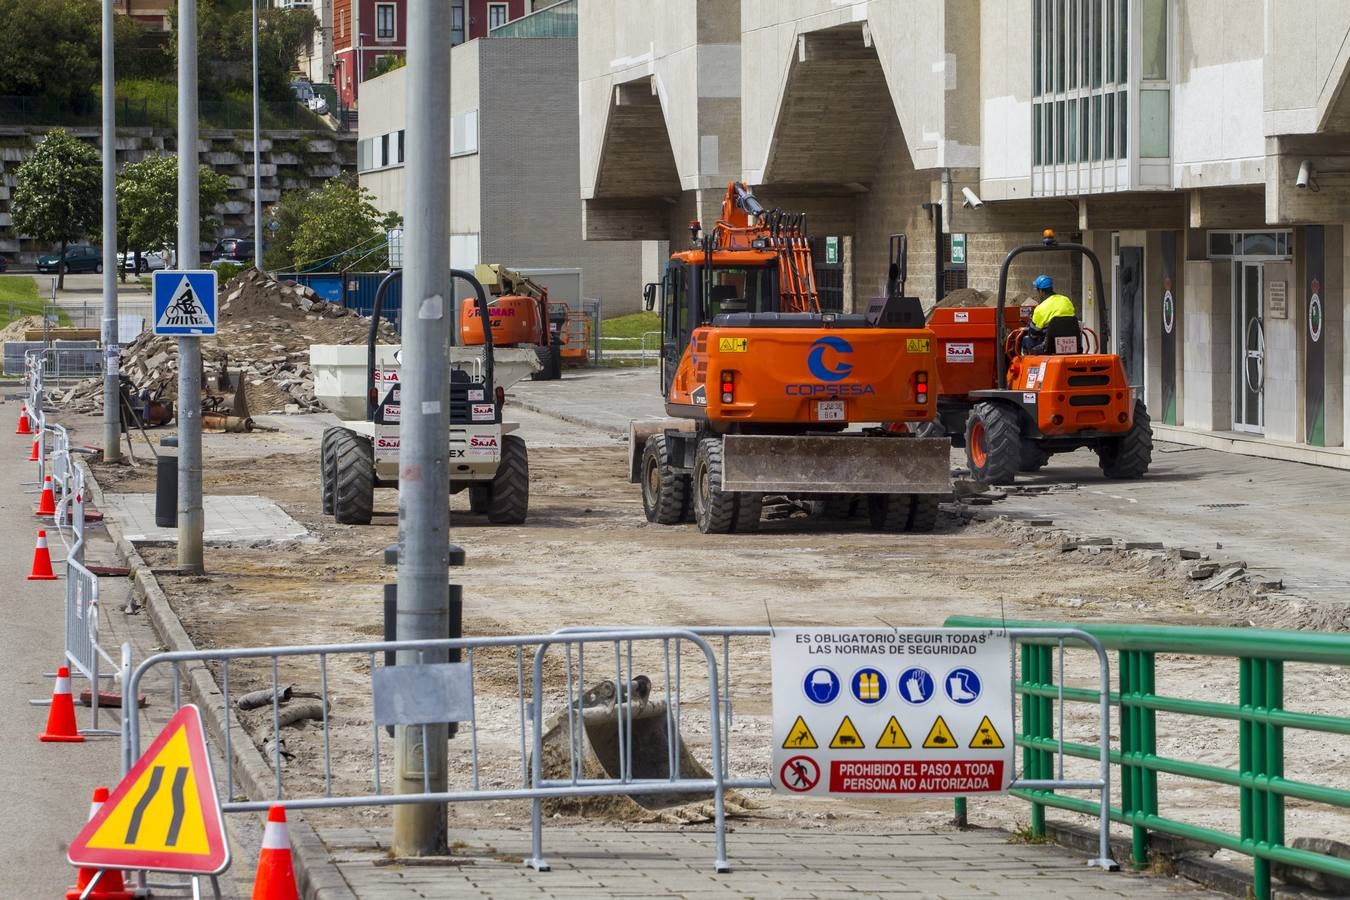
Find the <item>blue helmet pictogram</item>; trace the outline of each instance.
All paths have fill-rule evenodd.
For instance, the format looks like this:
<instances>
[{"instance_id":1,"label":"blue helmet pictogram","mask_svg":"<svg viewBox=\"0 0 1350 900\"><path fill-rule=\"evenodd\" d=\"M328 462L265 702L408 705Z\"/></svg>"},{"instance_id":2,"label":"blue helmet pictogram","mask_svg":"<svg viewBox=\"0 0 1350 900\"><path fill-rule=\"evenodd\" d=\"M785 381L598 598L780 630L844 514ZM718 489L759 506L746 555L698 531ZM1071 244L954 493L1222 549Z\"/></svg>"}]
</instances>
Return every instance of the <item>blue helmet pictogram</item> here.
<instances>
[{"instance_id":1,"label":"blue helmet pictogram","mask_svg":"<svg viewBox=\"0 0 1350 900\"><path fill-rule=\"evenodd\" d=\"M818 339L812 344L807 356L807 365L812 375L821 381L834 382L844 379L852 371L852 364L838 359L833 369L826 364L824 358L827 349L833 350L837 354L848 354L852 352L852 346L842 338L834 336L825 336Z\"/></svg>"}]
</instances>

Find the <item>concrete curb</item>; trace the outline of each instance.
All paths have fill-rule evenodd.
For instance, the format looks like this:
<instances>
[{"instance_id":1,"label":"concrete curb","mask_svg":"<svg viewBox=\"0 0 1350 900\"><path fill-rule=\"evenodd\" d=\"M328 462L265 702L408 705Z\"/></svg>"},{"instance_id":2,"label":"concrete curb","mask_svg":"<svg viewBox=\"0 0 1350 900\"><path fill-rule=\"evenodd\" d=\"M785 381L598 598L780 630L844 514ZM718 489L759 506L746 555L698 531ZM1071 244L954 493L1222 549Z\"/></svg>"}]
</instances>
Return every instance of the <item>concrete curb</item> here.
<instances>
[{"instance_id":1,"label":"concrete curb","mask_svg":"<svg viewBox=\"0 0 1350 900\"><path fill-rule=\"evenodd\" d=\"M204 723L213 741L223 748L227 717L231 734L232 767L236 784L251 801L271 798L275 777L272 770L250 739L239 740L238 736L248 734L232 709L226 710L223 705L223 693L207 665L199 663L185 669L190 698L200 706ZM127 562L133 582L132 599L139 597L156 632L171 652L193 652L197 651L150 568L121 530L113 516L105 516L104 523L118 551ZM307 900L357 900L315 831L308 823L297 817L288 823L294 862L301 894ZM92 470L83 459L78 459L94 501L102 509L106 509L104 493Z\"/></svg>"},{"instance_id":2,"label":"concrete curb","mask_svg":"<svg viewBox=\"0 0 1350 900\"><path fill-rule=\"evenodd\" d=\"M615 438L627 438L627 428L617 429L611 425L583 416L558 410L557 408L535 400L523 398L517 395L511 395L509 402L528 411L547 416L572 424L597 430Z\"/></svg>"}]
</instances>

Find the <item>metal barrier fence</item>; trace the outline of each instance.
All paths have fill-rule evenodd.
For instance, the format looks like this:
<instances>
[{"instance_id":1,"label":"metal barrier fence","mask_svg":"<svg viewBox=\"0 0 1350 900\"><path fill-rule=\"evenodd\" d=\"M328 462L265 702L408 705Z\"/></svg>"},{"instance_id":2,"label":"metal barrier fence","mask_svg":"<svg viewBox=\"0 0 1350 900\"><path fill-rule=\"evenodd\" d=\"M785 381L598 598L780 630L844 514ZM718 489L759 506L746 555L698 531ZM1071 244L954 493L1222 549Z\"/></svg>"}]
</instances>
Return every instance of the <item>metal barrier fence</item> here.
<instances>
[{"instance_id":1,"label":"metal barrier fence","mask_svg":"<svg viewBox=\"0 0 1350 900\"><path fill-rule=\"evenodd\" d=\"M1285 778L1285 729L1297 729L1331 735L1350 735L1350 717L1289 711L1284 706L1284 664L1301 663L1350 668L1350 635L1229 628L1083 624L1080 628L1119 654L1120 680L1118 692L1065 687L1062 667L1056 680L1048 646L1038 641L1023 646L1022 678L1013 685L1023 699L1023 728L1017 739L1027 769L1045 770L1045 755L1053 749L1073 757L1098 756L1101 748L1064 741L1063 722L1045 714L1047 700L1116 705L1120 719L1120 748L1111 752L1110 761L1120 767L1121 807L1053 795L1039 788L1018 790L1017 795L1032 802L1032 833L1044 835L1046 806L1110 818L1132 827L1132 861L1138 868L1148 864L1149 832L1168 834L1252 857L1255 897L1271 897L1272 862L1306 868L1341 878L1350 878L1350 861L1285 845L1285 798L1290 798L1342 808L1350 807L1350 790ZM1159 754L1157 712L1238 722L1237 767L1232 768ZM1239 789L1237 834L1188 823L1160 814L1158 775L1162 773ZM1155 689L1159 654L1198 655L1234 659L1239 674L1237 703L1164 696ZM998 620L959 616L947 619L948 627L1000 627ZM1014 627L1042 627L1042 623L1016 622Z\"/></svg>"},{"instance_id":2,"label":"metal barrier fence","mask_svg":"<svg viewBox=\"0 0 1350 900\"><path fill-rule=\"evenodd\" d=\"M717 664L711 645L687 629L643 629L630 631L299 646L160 653L123 670L124 772L141 753L140 720L134 698L148 672L170 666L175 710L180 704L184 666L212 664L222 694L198 699L223 706L223 756L230 761L236 740L254 740L233 717L232 702L239 680L259 682L258 672L245 661L261 661L270 704L272 739L262 743L273 774L272 797L234 802L234 771L227 765L223 807L226 812L261 811L274 804L297 809L425 803L526 800L533 803L533 852L528 864L541 871L549 869L542 848L542 806L547 801L599 795L710 795L715 809L715 868L726 872L725 831L723 722ZM632 673L634 644L664 655L667 671L686 645L703 659L711 772L703 778L677 764L662 777L647 777L633 765L631 736L638 700L624 673ZM614 720L618 741L618 773L612 777L585 777L573 740L588 720L584 669L566 666L563 687L546 689L543 672L547 648L563 647L570 661L575 650L602 644L614 659ZM422 792L404 793L386 791L387 749L382 750L381 725L411 721L425 744L426 723L464 721L469 730L467 766L451 772L447 791L433 791L424 767ZM468 690L459 713L440 710L420 719L391 719L380 691L394 688L403 668L452 658L462 653L464 667L452 681ZM323 762L321 779L307 779L303 772L285 778L281 660L288 661L287 675L317 681L321 747L312 749ZM349 679L353 670L370 689L369 723L357 730L370 759L368 789L359 790L332 767L334 744L349 759L353 733L335 733L330 708L331 678ZM543 771L546 703L565 707L569 741L564 766L570 777L552 779ZM486 679L496 685L515 681L515 698L492 698L496 718L483 722L474 685ZM493 757L489 783L485 783L479 743L486 738L497 748L509 747L509 764ZM665 710L687 715L675 682L669 682ZM403 653L405 661L394 667L380 663L385 653ZM420 694L405 690L400 695L404 703ZM649 695L641 697L642 708L652 701ZM354 718L348 706L343 719ZM406 678L418 673L408 667Z\"/></svg>"}]
</instances>

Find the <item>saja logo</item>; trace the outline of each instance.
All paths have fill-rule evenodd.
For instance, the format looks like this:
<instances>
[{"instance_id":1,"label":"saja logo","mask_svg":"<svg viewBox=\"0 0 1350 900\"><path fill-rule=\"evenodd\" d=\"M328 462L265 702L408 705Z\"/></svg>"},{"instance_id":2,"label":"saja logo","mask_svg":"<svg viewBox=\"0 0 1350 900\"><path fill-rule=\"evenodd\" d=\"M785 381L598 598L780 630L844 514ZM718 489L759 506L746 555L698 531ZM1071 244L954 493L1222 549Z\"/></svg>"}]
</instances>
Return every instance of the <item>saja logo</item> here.
<instances>
[{"instance_id":1,"label":"saja logo","mask_svg":"<svg viewBox=\"0 0 1350 900\"><path fill-rule=\"evenodd\" d=\"M841 359L837 359L834 367L830 367L825 361L826 350L833 350L836 355L851 354L853 350L852 346L844 339L834 336L825 336L818 339L812 344L807 356L807 366L812 375L821 381L836 382L848 377L854 365Z\"/></svg>"}]
</instances>

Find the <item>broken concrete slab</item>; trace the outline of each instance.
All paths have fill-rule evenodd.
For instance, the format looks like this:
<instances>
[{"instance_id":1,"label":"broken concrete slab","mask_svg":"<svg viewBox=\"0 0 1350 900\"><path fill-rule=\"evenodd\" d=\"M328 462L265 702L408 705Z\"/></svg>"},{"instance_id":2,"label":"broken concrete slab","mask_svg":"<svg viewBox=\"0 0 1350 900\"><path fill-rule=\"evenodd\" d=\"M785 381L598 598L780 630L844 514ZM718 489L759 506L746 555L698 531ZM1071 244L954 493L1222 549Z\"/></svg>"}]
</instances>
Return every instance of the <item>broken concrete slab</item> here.
<instances>
[{"instance_id":1,"label":"broken concrete slab","mask_svg":"<svg viewBox=\"0 0 1350 900\"><path fill-rule=\"evenodd\" d=\"M1230 565L1212 577L1199 588L1204 591L1216 591L1241 578L1245 571L1244 566Z\"/></svg>"}]
</instances>

